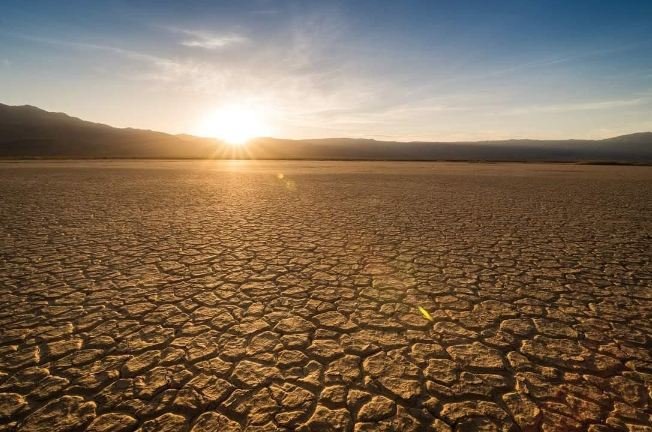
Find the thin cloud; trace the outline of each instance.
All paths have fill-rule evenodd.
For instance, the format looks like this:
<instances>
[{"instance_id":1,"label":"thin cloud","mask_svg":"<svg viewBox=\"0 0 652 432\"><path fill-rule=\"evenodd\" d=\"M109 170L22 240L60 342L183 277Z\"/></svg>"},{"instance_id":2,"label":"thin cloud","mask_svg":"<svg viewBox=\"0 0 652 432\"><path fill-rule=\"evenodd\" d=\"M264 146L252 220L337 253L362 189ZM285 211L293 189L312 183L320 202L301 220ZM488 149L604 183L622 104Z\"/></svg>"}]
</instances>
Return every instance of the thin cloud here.
<instances>
[{"instance_id":1,"label":"thin cloud","mask_svg":"<svg viewBox=\"0 0 652 432\"><path fill-rule=\"evenodd\" d=\"M187 47L198 48L210 50L220 49L235 45L246 43L249 39L244 36L236 33L219 34L198 30L191 30L171 27L167 30L187 36L188 38L181 41L180 44Z\"/></svg>"},{"instance_id":2,"label":"thin cloud","mask_svg":"<svg viewBox=\"0 0 652 432\"><path fill-rule=\"evenodd\" d=\"M515 115L531 113L560 113L578 111L583 111L606 110L625 107L638 106L649 102L649 100L645 98L636 98L634 99L597 101L576 103L541 105L522 107L505 111L505 114L511 115Z\"/></svg>"},{"instance_id":3,"label":"thin cloud","mask_svg":"<svg viewBox=\"0 0 652 432\"><path fill-rule=\"evenodd\" d=\"M218 73L212 66L190 60L179 60L145 53L108 45L69 41L57 39L15 34L12 36L40 43L87 51L95 51L109 53L141 64L146 68L136 73L130 73L124 78L167 83L174 82L190 82L194 86L199 88L222 81L223 74Z\"/></svg>"},{"instance_id":4,"label":"thin cloud","mask_svg":"<svg viewBox=\"0 0 652 432\"><path fill-rule=\"evenodd\" d=\"M75 42L51 38L38 37L18 34L12 34L12 36L31 41L46 44L84 50L109 52L124 57L131 59L151 62L153 63L170 61L168 59L143 53L137 51L124 49L117 47L106 45L96 44L81 42Z\"/></svg>"}]
</instances>

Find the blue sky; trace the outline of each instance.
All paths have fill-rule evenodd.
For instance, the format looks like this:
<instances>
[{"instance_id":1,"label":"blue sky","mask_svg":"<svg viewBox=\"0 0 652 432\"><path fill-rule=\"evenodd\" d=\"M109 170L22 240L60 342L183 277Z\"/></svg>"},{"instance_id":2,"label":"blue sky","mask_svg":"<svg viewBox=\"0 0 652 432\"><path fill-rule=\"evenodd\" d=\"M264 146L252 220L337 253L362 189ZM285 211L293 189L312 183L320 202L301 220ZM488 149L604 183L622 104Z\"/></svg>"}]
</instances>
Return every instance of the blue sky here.
<instances>
[{"instance_id":1,"label":"blue sky","mask_svg":"<svg viewBox=\"0 0 652 432\"><path fill-rule=\"evenodd\" d=\"M464 140L512 138L597 138L652 129L652 2L648 1L287 1L37 1L4 0L0 17L0 102L14 105L29 104L116 126L140 127L176 133L194 132L207 114L231 106L246 106L263 114L270 135L299 138L348 136L403 140Z\"/></svg>"}]
</instances>

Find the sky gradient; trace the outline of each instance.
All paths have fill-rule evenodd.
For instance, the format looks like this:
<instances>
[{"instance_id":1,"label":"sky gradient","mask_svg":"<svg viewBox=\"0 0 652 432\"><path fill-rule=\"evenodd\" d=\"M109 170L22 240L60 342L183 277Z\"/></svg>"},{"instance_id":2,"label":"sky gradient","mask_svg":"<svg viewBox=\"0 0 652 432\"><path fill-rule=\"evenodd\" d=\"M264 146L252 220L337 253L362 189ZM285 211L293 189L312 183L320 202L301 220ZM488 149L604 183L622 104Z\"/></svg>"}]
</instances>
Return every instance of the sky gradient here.
<instances>
[{"instance_id":1,"label":"sky gradient","mask_svg":"<svg viewBox=\"0 0 652 432\"><path fill-rule=\"evenodd\" d=\"M13 105L29 104L120 127L137 127L175 133L195 133L208 114L233 105L261 111L268 125L267 134L283 138L360 137L397 140L472 140L518 138L601 138L652 129L652 1L324 1L188 1L38 1L4 0L0 17L0 102Z\"/></svg>"}]
</instances>

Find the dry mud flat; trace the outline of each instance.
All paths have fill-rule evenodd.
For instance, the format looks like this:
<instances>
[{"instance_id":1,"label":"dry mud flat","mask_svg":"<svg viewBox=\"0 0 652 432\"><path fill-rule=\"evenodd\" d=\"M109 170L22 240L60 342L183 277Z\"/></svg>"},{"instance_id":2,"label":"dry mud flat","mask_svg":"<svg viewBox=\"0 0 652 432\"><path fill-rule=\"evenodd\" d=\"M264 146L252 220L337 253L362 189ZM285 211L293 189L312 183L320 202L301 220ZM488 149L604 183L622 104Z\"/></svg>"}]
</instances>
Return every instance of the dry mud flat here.
<instances>
[{"instance_id":1,"label":"dry mud flat","mask_svg":"<svg viewBox=\"0 0 652 432\"><path fill-rule=\"evenodd\" d=\"M432 430L651 431L652 355L652 270L651 266L652 168L550 165L284 162L115 162L21 162L0 164L0 430L39 431L238 431L310 430L401 431Z\"/></svg>"}]
</instances>

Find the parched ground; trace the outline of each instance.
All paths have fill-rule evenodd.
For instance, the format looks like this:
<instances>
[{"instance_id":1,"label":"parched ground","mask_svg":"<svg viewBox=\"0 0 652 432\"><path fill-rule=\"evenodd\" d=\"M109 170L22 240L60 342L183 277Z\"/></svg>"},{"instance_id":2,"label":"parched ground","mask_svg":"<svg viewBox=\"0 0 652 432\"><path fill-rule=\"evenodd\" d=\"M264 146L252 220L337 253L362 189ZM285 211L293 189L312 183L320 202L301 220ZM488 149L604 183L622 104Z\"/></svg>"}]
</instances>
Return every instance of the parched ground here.
<instances>
[{"instance_id":1,"label":"parched ground","mask_svg":"<svg viewBox=\"0 0 652 432\"><path fill-rule=\"evenodd\" d=\"M652 431L652 168L558 165L281 162L148 162L42 162L0 163L0 430L39 431L89 430L96 431L232 431L315 430L396 431L435 430Z\"/></svg>"}]
</instances>

